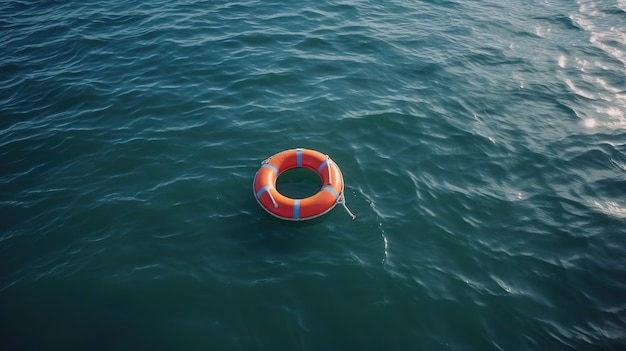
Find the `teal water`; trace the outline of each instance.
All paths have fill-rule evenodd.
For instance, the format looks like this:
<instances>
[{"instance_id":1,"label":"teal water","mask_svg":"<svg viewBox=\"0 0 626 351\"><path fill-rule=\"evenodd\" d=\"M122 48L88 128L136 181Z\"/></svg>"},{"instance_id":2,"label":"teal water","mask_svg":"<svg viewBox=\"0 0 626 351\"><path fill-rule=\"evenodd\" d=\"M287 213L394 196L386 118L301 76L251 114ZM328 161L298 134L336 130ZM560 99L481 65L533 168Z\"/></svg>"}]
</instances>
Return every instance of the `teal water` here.
<instances>
[{"instance_id":1,"label":"teal water","mask_svg":"<svg viewBox=\"0 0 626 351\"><path fill-rule=\"evenodd\" d=\"M3 1L0 5L0 335L3 350L624 350L626 346L626 6L624 0L348 1L79 1ZM329 155L344 172L346 204L358 217L353 221L340 206L318 219L297 223L278 220L259 207L252 193L252 180L263 159L294 146L315 149ZM310 191L310 179L286 178L285 191Z\"/></svg>"}]
</instances>

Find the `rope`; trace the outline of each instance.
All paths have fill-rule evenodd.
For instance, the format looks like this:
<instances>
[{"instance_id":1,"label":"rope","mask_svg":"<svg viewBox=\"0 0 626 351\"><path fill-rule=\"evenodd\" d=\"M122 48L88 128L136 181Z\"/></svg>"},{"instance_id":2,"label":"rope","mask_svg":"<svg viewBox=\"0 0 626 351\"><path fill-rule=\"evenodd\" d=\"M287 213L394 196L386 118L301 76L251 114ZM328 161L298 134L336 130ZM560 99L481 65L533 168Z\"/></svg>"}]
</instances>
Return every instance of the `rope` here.
<instances>
[{"instance_id":1,"label":"rope","mask_svg":"<svg viewBox=\"0 0 626 351\"><path fill-rule=\"evenodd\" d=\"M337 201L337 203L342 204L345 209L351 217L353 221L356 217L356 215L354 215L348 208L345 202L345 198L343 194L342 193Z\"/></svg>"},{"instance_id":2,"label":"rope","mask_svg":"<svg viewBox=\"0 0 626 351\"><path fill-rule=\"evenodd\" d=\"M272 195L270 190L272 189L268 189L267 192L270 197L271 200L274 206L274 208L278 208L278 205L274 199Z\"/></svg>"},{"instance_id":3,"label":"rope","mask_svg":"<svg viewBox=\"0 0 626 351\"><path fill-rule=\"evenodd\" d=\"M328 172L329 180L329 185L332 185L332 181L331 168L330 159L328 155L326 155L326 159Z\"/></svg>"}]
</instances>

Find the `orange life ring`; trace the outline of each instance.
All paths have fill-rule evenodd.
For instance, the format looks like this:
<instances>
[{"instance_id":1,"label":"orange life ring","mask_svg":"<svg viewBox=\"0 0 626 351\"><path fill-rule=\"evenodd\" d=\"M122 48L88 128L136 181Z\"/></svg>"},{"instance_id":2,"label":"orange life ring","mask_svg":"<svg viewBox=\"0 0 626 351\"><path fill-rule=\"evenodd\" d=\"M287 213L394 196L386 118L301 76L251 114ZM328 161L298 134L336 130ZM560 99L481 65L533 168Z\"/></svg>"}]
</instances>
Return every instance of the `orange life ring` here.
<instances>
[{"instance_id":1,"label":"orange life ring","mask_svg":"<svg viewBox=\"0 0 626 351\"><path fill-rule=\"evenodd\" d=\"M254 192L256 200L269 213L279 218L289 220L305 220L314 218L322 215L334 208L337 203L343 203L344 182L342 174L338 166L328 156L313 150L300 148L283 151L265 160L255 176L254 181ZM319 192L309 197L301 199L295 199L282 195L276 188L276 180L284 171L300 167L304 167L313 170L321 177L322 187Z\"/></svg>"}]
</instances>

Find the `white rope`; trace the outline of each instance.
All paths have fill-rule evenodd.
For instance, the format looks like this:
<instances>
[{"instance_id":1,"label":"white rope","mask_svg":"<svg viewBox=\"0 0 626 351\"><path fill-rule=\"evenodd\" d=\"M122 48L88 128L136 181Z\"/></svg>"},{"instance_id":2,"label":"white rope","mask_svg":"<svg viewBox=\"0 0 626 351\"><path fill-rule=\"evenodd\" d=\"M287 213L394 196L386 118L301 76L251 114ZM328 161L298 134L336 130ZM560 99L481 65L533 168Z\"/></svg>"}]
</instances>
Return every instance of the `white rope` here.
<instances>
[{"instance_id":1,"label":"white rope","mask_svg":"<svg viewBox=\"0 0 626 351\"><path fill-rule=\"evenodd\" d=\"M338 203L342 204L345 209L351 217L353 221L356 217L356 215L354 215L348 208L345 202L345 198L343 194L342 193L337 201L337 203Z\"/></svg>"},{"instance_id":2,"label":"white rope","mask_svg":"<svg viewBox=\"0 0 626 351\"><path fill-rule=\"evenodd\" d=\"M267 192L270 197L271 200L275 208L278 208L278 205L274 199L272 195L270 190L272 189L268 189Z\"/></svg>"},{"instance_id":3,"label":"white rope","mask_svg":"<svg viewBox=\"0 0 626 351\"><path fill-rule=\"evenodd\" d=\"M326 155L326 159L328 171L329 181L329 185L332 185L332 179L331 168L330 159L328 155Z\"/></svg>"}]
</instances>

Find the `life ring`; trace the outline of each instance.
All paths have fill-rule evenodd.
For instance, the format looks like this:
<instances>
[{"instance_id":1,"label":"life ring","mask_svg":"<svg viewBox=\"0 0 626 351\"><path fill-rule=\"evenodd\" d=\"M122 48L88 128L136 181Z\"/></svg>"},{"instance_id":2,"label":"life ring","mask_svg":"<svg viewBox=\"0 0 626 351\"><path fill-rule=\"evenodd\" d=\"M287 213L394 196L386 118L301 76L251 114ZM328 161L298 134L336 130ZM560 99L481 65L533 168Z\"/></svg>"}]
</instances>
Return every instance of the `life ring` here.
<instances>
[{"instance_id":1,"label":"life ring","mask_svg":"<svg viewBox=\"0 0 626 351\"><path fill-rule=\"evenodd\" d=\"M318 217L330 211L338 203L345 204L343 193L344 189L343 177L338 165L327 156L317 151L303 148L297 148L283 151L270 157L263 162L254 179L254 194L257 201L267 212L279 218L287 220L306 220ZM301 199L296 199L285 196L276 190L276 182L279 176L286 171L295 168L307 168L316 172L322 180L322 187L317 193L309 197ZM355 218L346 207L351 216Z\"/></svg>"}]
</instances>

